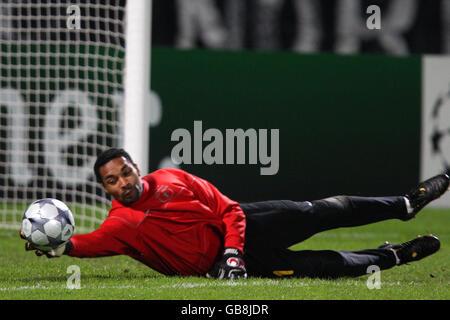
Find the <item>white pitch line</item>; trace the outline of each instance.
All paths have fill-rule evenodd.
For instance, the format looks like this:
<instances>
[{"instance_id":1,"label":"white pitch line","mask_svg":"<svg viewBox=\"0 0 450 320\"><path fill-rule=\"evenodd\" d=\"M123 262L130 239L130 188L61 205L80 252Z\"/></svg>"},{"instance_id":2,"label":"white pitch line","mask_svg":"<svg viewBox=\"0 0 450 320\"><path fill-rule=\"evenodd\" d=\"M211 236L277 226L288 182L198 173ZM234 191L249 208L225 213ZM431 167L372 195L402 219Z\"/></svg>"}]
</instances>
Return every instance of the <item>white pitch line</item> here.
<instances>
[{"instance_id":1,"label":"white pitch line","mask_svg":"<svg viewBox=\"0 0 450 320\"><path fill-rule=\"evenodd\" d=\"M0 292L3 291L11 291L32 290L51 290L58 289L77 290L75 289L70 289L63 285L64 286L49 286L51 287L45 286L38 285L34 286L30 286L12 287L0 287ZM133 289L137 287L134 285L125 285L123 286L81 286L80 290L81 289Z\"/></svg>"},{"instance_id":2,"label":"white pitch line","mask_svg":"<svg viewBox=\"0 0 450 320\"><path fill-rule=\"evenodd\" d=\"M189 282L177 284L167 285L162 285L159 287L163 289L192 288L216 287L237 286L245 287L258 286L277 286L289 288L298 287L314 287L314 283L310 284L303 282L289 282L274 280L262 281L264 280L257 280L255 281L226 281L222 282L200 283L189 283ZM345 282L340 282L330 283L331 286L343 287L348 286L357 286L366 287L366 281L349 280ZM393 282L381 282L381 286L385 286L390 287L406 285L411 286L420 286L423 284L416 282L412 281L408 282L395 281Z\"/></svg>"},{"instance_id":3,"label":"white pitch line","mask_svg":"<svg viewBox=\"0 0 450 320\"><path fill-rule=\"evenodd\" d=\"M257 280L253 281L229 281L205 283L191 283L187 282L183 283L168 285L162 285L158 288L165 289L171 289L184 288L188 289L193 288L216 287L241 287L264 286L277 286L289 288L298 287L305 287L314 286L314 283L310 284L303 282L289 282L274 280L270 280L266 281L262 280ZM7 287L0 287L0 292L15 291L38 290L56 290L54 289L79 290L77 289L70 289L63 285L59 286L46 286L37 285L33 286ZM80 290L99 289L134 289L139 288L146 289L141 287L137 287L134 285L125 285L121 286L81 286ZM423 284L413 281L407 282L396 281L394 282L381 282L381 286L387 286L389 287L406 285L411 286L420 286ZM332 283L329 285L334 286L342 287L349 286L366 286L366 282L361 282L354 280L347 280L349 281Z\"/></svg>"},{"instance_id":4,"label":"white pitch line","mask_svg":"<svg viewBox=\"0 0 450 320\"><path fill-rule=\"evenodd\" d=\"M168 285L163 285L159 288L188 288L211 287L219 287L240 286L244 287L245 286L249 287L254 286L272 286L293 287L297 287L308 286L304 283L294 283L296 284L289 283L285 283L281 284L280 281L275 280L261 281L256 280L254 281L225 281L221 282L199 283L188 283L190 282Z\"/></svg>"},{"instance_id":5,"label":"white pitch line","mask_svg":"<svg viewBox=\"0 0 450 320\"><path fill-rule=\"evenodd\" d=\"M64 287L49 287L37 285L35 286L30 286L12 287L0 287L0 291L11 291L30 290L37 290L35 289L42 290L60 289Z\"/></svg>"}]
</instances>

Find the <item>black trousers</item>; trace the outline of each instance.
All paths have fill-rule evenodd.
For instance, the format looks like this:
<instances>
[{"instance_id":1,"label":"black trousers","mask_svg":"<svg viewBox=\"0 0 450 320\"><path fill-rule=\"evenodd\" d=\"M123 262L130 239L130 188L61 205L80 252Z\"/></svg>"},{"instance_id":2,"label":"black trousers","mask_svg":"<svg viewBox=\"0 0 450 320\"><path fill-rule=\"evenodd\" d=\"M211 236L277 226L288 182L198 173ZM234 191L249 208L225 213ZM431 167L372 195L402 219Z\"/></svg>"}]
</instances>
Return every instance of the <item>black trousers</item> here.
<instances>
[{"instance_id":1,"label":"black trousers","mask_svg":"<svg viewBox=\"0 0 450 320\"><path fill-rule=\"evenodd\" d=\"M247 218L246 234L244 259L249 276L273 277L284 276L323 278L354 277L367 274L367 268L372 265L378 266L381 270L390 268L395 265L395 257L392 251L388 249L371 249L355 251L311 250L294 251L287 248L305 240L317 233L336 228L360 226L389 219L401 218L406 212L406 208L403 197L370 197L338 196L330 198L308 202L298 202L287 200L268 201L240 204Z\"/></svg>"}]
</instances>

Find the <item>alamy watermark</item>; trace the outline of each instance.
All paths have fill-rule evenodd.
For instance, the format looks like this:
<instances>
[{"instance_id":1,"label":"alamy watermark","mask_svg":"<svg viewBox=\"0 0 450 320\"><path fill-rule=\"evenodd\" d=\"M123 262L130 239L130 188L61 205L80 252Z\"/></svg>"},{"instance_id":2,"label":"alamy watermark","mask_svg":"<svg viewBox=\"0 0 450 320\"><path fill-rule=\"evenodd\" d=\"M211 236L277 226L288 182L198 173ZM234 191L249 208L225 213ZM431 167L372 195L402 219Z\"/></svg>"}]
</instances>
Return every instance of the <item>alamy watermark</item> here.
<instances>
[{"instance_id":1,"label":"alamy watermark","mask_svg":"<svg viewBox=\"0 0 450 320\"><path fill-rule=\"evenodd\" d=\"M220 130L216 128L209 128L203 132L203 126L202 121L194 121L193 135L189 130L183 128L179 128L173 131L171 135L171 141L179 142L172 148L171 155L171 159L174 164L217 164L221 165L244 164L259 164L264 166L260 168L260 175L276 175L279 169L279 129L261 129L257 130L252 128L246 129L225 129L224 133ZM204 141L209 143L203 147ZM269 148L269 138L270 140L270 151Z\"/></svg>"},{"instance_id":2,"label":"alamy watermark","mask_svg":"<svg viewBox=\"0 0 450 320\"><path fill-rule=\"evenodd\" d=\"M366 12L368 14L372 14L367 18L366 22L366 26L369 30L373 30L375 29L380 30L381 28L381 10L379 6L375 5L371 5L367 7Z\"/></svg>"},{"instance_id":3,"label":"alamy watermark","mask_svg":"<svg viewBox=\"0 0 450 320\"><path fill-rule=\"evenodd\" d=\"M66 9L66 13L68 16L66 22L67 29L72 30L80 30L81 28L81 10L79 6L77 5L71 5Z\"/></svg>"},{"instance_id":4,"label":"alamy watermark","mask_svg":"<svg viewBox=\"0 0 450 320\"><path fill-rule=\"evenodd\" d=\"M80 289L81 287L81 271L79 266L75 265L71 265L67 268L66 273L70 275L67 280L66 285L67 289Z\"/></svg>"},{"instance_id":5,"label":"alamy watermark","mask_svg":"<svg viewBox=\"0 0 450 320\"><path fill-rule=\"evenodd\" d=\"M375 265L371 265L367 268L366 272L367 274L371 274L368 278L366 284L368 289L370 290L377 289L381 289L381 270L379 266Z\"/></svg>"}]
</instances>

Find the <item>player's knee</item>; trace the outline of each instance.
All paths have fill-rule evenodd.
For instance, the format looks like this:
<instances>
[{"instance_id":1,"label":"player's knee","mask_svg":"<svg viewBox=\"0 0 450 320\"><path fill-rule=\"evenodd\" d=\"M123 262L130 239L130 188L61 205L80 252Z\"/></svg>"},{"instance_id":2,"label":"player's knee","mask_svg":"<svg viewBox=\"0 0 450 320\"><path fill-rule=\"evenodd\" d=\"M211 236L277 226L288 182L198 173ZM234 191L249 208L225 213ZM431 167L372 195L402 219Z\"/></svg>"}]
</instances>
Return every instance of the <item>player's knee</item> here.
<instances>
[{"instance_id":1,"label":"player's knee","mask_svg":"<svg viewBox=\"0 0 450 320\"><path fill-rule=\"evenodd\" d=\"M330 197L322 200L326 201L333 206L341 210L347 210L351 208L351 204L350 200L347 196L343 195L339 195L339 196Z\"/></svg>"}]
</instances>

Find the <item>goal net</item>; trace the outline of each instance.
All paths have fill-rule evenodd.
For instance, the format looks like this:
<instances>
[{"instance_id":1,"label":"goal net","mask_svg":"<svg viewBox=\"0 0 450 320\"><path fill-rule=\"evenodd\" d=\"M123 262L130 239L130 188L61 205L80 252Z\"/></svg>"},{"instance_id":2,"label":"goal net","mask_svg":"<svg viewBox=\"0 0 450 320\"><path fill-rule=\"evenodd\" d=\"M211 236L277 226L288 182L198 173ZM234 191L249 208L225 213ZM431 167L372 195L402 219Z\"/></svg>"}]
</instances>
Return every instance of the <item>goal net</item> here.
<instances>
[{"instance_id":1,"label":"goal net","mask_svg":"<svg viewBox=\"0 0 450 320\"><path fill-rule=\"evenodd\" d=\"M108 211L110 201L96 182L93 171L93 167L97 154L108 147L121 145L121 117L123 97L123 77L125 53L125 1L104 0L100 1L0 0L0 211L0 228L19 228L24 210L34 200L47 197L56 198L68 204L74 215L78 231L89 231L97 227L104 219Z\"/></svg>"}]
</instances>

